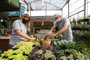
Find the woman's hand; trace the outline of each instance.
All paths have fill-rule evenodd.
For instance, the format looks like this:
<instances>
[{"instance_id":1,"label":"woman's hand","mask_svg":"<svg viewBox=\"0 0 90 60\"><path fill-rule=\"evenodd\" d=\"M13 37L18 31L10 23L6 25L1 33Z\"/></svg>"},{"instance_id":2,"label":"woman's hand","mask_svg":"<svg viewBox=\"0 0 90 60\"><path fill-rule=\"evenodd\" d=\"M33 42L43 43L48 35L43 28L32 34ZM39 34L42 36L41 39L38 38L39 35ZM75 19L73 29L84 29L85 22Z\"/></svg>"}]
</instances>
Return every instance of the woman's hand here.
<instances>
[{"instance_id":1,"label":"woman's hand","mask_svg":"<svg viewBox=\"0 0 90 60\"><path fill-rule=\"evenodd\" d=\"M34 38L32 34L29 39L30 40L36 40L35 36Z\"/></svg>"},{"instance_id":2,"label":"woman's hand","mask_svg":"<svg viewBox=\"0 0 90 60\"><path fill-rule=\"evenodd\" d=\"M29 40L36 40L36 38L32 37L30 37Z\"/></svg>"}]
</instances>

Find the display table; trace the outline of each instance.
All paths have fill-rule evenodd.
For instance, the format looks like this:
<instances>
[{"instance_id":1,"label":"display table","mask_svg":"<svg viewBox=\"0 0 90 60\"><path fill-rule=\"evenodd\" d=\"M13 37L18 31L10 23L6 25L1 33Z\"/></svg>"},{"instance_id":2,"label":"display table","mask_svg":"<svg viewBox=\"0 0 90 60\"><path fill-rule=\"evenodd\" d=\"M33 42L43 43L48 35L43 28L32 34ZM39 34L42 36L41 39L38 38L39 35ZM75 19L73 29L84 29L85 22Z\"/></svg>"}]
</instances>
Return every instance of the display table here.
<instances>
[{"instance_id":1,"label":"display table","mask_svg":"<svg viewBox=\"0 0 90 60\"><path fill-rule=\"evenodd\" d=\"M0 49L1 49L5 51L9 49L9 42L10 36L0 36Z\"/></svg>"}]
</instances>

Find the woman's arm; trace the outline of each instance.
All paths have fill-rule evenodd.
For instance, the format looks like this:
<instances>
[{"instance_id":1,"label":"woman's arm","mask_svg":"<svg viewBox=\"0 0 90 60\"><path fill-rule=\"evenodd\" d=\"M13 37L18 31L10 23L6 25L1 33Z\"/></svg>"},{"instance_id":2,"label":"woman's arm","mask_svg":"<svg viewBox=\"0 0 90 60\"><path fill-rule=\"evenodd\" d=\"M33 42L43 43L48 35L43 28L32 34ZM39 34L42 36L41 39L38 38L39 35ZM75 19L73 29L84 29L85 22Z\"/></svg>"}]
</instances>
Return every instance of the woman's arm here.
<instances>
[{"instance_id":1,"label":"woman's arm","mask_svg":"<svg viewBox=\"0 0 90 60\"><path fill-rule=\"evenodd\" d=\"M32 38L26 34L21 32L20 29L17 29L15 30L16 34L17 34L22 37L30 40L34 40L34 38Z\"/></svg>"}]
</instances>

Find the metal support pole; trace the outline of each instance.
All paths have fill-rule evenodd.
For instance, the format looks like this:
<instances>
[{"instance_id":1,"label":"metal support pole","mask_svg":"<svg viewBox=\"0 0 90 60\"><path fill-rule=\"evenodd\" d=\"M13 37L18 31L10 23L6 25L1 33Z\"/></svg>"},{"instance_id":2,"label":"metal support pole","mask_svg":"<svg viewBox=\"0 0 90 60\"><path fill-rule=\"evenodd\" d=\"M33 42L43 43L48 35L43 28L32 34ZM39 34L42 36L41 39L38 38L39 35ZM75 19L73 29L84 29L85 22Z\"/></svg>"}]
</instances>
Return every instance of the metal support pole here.
<instances>
[{"instance_id":1,"label":"metal support pole","mask_svg":"<svg viewBox=\"0 0 90 60\"><path fill-rule=\"evenodd\" d=\"M46 21L47 19L47 3L45 1L45 5L46 9L45 7L45 11Z\"/></svg>"},{"instance_id":2,"label":"metal support pole","mask_svg":"<svg viewBox=\"0 0 90 60\"><path fill-rule=\"evenodd\" d=\"M19 17L21 17L21 3L19 1Z\"/></svg>"},{"instance_id":3,"label":"metal support pole","mask_svg":"<svg viewBox=\"0 0 90 60\"><path fill-rule=\"evenodd\" d=\"M30 17L31 15L31 2L30 4Z\"/></svg>"},{"instance_id":4,"label":"metal support pole","mask_svg":"<svg viewBox=\"0 0 90 60\"><path fill-rule=\"evenodd\" d=\"M84 19L86 16L86 0L84 0Z\"/></svg>"},{"instance_id":5,"label":"metal support pole","mask_svg":"<svg viewBox=\"0 0 90 60\"><path fill-rule=\"evenodd\" d=\"M69 2L68 3L68 19L70 15L69 12L70 14L70 9Z\"/></svg>"},{"instance_id":6,"label":"metal support pole","mask_svg":"<svg viewBox=\"0 0 90 60\"><path fill-rule=\"evenodd\" d=\"M87 6L87 14L86 14L88 17L88 3L85 3L87 4L86 8ZM88 0L86 1L88 2Z\"/></svg>"},{"instance_id":7,"label":"metal support pole","mask_svg":"<svg viewBox=\"0 0 90 60\"><path fill-rule=\"evenodd\" d=\"M61 10L62 12L62 17L63 15L63 9Z\"/></svg>"}]
</instances>

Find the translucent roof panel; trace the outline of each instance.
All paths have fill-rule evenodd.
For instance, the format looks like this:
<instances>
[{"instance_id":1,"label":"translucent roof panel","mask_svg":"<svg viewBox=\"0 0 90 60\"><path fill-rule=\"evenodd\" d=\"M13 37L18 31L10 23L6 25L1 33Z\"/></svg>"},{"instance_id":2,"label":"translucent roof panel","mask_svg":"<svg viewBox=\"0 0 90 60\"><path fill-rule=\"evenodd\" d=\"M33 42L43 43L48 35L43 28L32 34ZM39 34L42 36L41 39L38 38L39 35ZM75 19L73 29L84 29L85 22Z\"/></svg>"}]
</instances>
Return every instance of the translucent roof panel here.
<instances>
[{"instance_id":1,"label":"translucent roof panel","mask_svg":"<svg viewBox=\"0 0 90 60\"><path fill-rule=\"evenodd\" d=\"M60 10L66 3L67 2L69 1L67 0L26 0L26 1L31 7L28 8L32 8L33 12L34 11L40 10L38 11L43 10Z\"/></svg>"},{"instance_id":2,"label":"translucent roof panel","mask_svg":"<svg viewBox=\"0 0 90 60\"><path fill-rule=\"evenodd\" d=\"M25 13L27 13L31 16L55 16L53 15L57 13L62 14L62 12L61 11L57 11L53 10L55 11L28 11L30 12L25 11Z\"/></svg>"}]
</instances>

